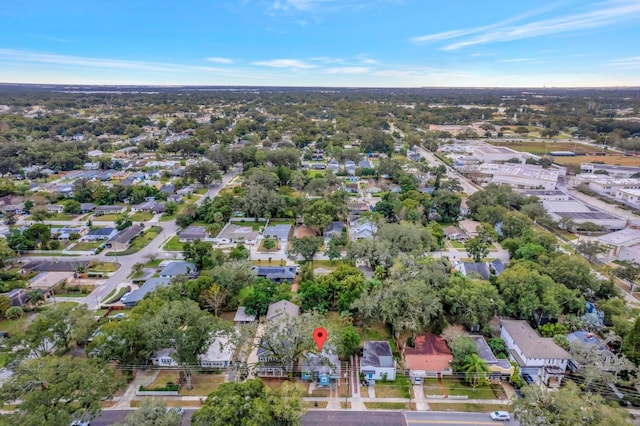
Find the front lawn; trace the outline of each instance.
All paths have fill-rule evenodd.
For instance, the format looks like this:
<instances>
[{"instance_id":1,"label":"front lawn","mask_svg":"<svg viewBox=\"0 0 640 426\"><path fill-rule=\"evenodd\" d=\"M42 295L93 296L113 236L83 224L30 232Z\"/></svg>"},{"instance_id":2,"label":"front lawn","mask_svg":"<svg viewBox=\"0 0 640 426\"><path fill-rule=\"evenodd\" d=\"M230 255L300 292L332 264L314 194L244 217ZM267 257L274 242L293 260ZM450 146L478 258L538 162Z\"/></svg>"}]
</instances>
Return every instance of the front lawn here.
<instances>
[{"instance_id":1,"label":"front lawn","mask_svg":"<svg viewBox=\"0 0 640 426\"><path fill-rule=\"evenodd\" d=\"M179 236L175 235L166 242L163 248L164 250L169 251L183 251L184 245L179 240Z\"/></svg>"},{"instance_id":2,"label":"front lawn","mask_svg":"<svg viewBox=\"0 0 640 426\"><path fill-rule=\"evenodd\" d=\"M374 409L395 410L406 410L410 409L409 403L396 402L364 402L365 407L368 409Z\"/></svg>"},{"instance_id":3,"label":"front lawn","mask_svg":"<svg viewBox=\"0 0 640 426\"><path fill-rule=\"evenodd\" d=\"M94 215L93 220L93 221L102 222L114 222L119 218L120 214L107 214L103 215Z\"/></svg>"},{"instance_id":4,"label":"front lawn","mask_svg":"<svg viewBox=\"0 0 640 426\"><path fill-rule=\"evenodd\" d=\"M107 256L120 256L133 254L138 252L148 244L161 232L162 232L162 228L158 226L154 226L149 228L142 234L135 238L132 242L129 248L121 252L111 252L107 253Z\"/></svg>"},{"instance_id":5,"label":"front lawn","mask_svg":"<svg viewBox=\"0 0 640 426\"><path fill-rule=\"evenodd\" d=\"M429 401L428 404L432 411L451 411L474 412L482 412L489 413L495 411L508 411L511 407L510 405L494 404L487 404L465 403L435 403Z\"/></svg>"},{"instance_id":6,"label":"front lawn","mask_svg":"<svg viewBox=\"0 0 640 426\"><path fill-rule=\"evenodd\" d=\"M112 262L95 262L88 270L88 272L101 272L108 273L117 271L120 267L120 265L116 263Z\"/></svg>"},{"instance_id":7,"label":"front lawn","mask_svg":"<svg viewBox=\"0 0 640 426\"><path fill-rule=\"evenodd\" d=\"M25 314L20 318L16 320L12 320L6 319L0 320L0 331L7 332L11 336L22 333L26 328L29 322L28 314Z\"/></svg>"},{"instance_id":8,"label":"front lawn","mask_svg":"<svg viewBox=\"0 0 640 426\"><path fill-rule=\"evenodd\" d=\"M207 395L216 390L224 382L225 378L223 374L194 373L192 375L192 381L193 389L188 390L184 384L180 388L179 392L180 396L194 396ZM179 379L179 372L176 370L161 370L156 378L147 388L160 387L164 387L169 382L177 384Z\"/></svg>"},{"instance_id":9,"label":"front lawn","mask_svg":"<svg viewBox=\"0 0 640 426\"><path fill-rule=\"evenodd\" d=\"M128 217L133 222L145 222L150 220L153 218L153 214L149 212L137 212Z\"/></svg>"},{"instance_id":10,"label":"front lawn","mask_svg":"<svg viewBox=\"0 0 640 426\"><path fill-rule=\"evenodd\" d=\"M119 289L117 293L110 297L106 298L101 303L107 304L111 304L116 302L120 300L120 299L127 291L128 290L124 287Z\"/></svg>"},{"instance_id":11,"label":"front lawn","mask_svg":"<svg viewBox=\"0 0 640 426\"><path fill-rule=\"evenodd\" d=\"M445 388L446 393L451 396L458 396L467 395L471 399L495 399L496 395L493 389L489 386L476 386L475 390L472 386L467 385L459 380L455 379L444 378L442 381Z\"/></svg>"},{"instance_id":12,"label":"front lawn","mask_svg":"<svg viewBox=\"0 0 640 426\"><path fill-rule=\"evenodd\" d=\"M410 392L410 382L408 378L404 376L396 376L396 380L392 382L376 381L375 385L375 389L376 397L383 398L409 398Z\"/></svg>"},{"instance_id":13,"label":"front lawn","mask_svg":"<svg viewBox=\"0 0 640 426\"><path fill-rule=\"evenodd\" d=\"M71 246L70 250L75 251L91 251L101 246L104 242L102 241L97 241L93 242L89 241L81 241L83 242L79 242L72 247Z\"/></svg>"},{"instance_id":14,"label":"front lawn","mask_svg":"<svg viewBox=\"0 0 640 426\"><path fill-rule=\"evenodd\" d=\"M463 249L465 248L464 244L458 241L448 241L449 245L451 245L451 247L458 249Z\"/></svg>"}]
</instances>

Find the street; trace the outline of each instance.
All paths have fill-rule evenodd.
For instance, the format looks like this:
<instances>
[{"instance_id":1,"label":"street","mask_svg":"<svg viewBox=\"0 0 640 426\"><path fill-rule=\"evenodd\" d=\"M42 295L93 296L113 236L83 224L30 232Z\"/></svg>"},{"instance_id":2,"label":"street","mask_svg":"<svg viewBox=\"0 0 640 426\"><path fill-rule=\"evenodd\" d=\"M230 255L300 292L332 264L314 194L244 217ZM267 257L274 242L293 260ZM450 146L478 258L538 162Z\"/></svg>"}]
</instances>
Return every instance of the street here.
<instances>
[{"instance_id":1,"label":"street","mask_svg":"<svg viewBox=\"0 0 640 426\"><path fill-rule=\"evenodd\" d=\"M133 412L135 410L103 410L100 416L94 419L90 422L91 426L110 426L114 424L119 422L123 422L128 414ZM190 424L192 415L197 410L191 409L185 409L185 413L183 419L182 425L186 426Z\"/></svg>"},{"instance_id":2,"label":"street","mask_svg":"<svg viewBox=\"0 0 640 426\"><path fill-rule=\"evenodd\" d=\"M340 426L344 425L355 426L405 426L406 424L403 414L400 412L368 411L332 411L318 410L316 411L309 411L303 418L302 424L306 426L314 426L318 425L329 426Z\"/></svg>"},{"instance_id":3,"label":"street","mask_svg":"<svg viewBox=\"0 0 640 426\"><path fill-rule=\"evenodd\" d=\"M416 425L444 425L453 426L486 425L494 425L498 424L509 425L519 425L518 421L512 420L508 422L498 422L491 420L488 413L475 413L453 412L404 412L407 426Z\"/></svg>"}]
</instances>

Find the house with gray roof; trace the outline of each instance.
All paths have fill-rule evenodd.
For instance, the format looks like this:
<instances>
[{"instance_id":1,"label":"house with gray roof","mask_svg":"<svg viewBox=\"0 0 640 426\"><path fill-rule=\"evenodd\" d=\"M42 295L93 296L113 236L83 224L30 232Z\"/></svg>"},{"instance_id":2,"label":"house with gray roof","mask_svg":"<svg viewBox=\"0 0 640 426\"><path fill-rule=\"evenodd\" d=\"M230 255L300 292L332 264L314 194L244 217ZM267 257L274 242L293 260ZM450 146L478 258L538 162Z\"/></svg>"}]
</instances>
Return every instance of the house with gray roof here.
<instances>
[{"instance_id":1,"label":"house with gray roof","mask_svg":"<svg viewBox=\"0 0 640 426\"><path fill-rule=\"evenodd\" d=\"M111 227L106 227L102 228L97 228L90 230L85 236L84 234L83 240L89 241L108 240L115 236L119 232L115 228Z\"/></svg>"},{"instance_id":2,"label":"house with gray roof","mask_svg":"<svg viewBox=\"0 0 640 426\"><path fill-rule=\"evenodd\" d=\"M550 387L559 387L564 377L568 362L571 358L570 354L554 342L552 338L543 338L524 320L503 320L501 322L501 337L505 342L511 359L517 363L522 374L528 374L536 381Z\"/></svg>"},{"instance_id":3,"label":"house with gray roof","mask_svg":"<svg viewBox=\"0 0 640 426\"><path fill-rule=\"evenodd\" d=\"M128 307L133 307L140 301L149 293L160 287L165 287L169 285L171 280L170 278L160 277L153 277L144 282L144 284L137 289L132 292L123 302L124 305Z\"/></svg>"},{"instance_id":4,"label":"house with gray roof","mask_svg":"<svg viewBox=\"0 0 640 426\"><path fill-rule=\"evenodd\" d=\"M237 325L241 325L253 323L256 319L256 315L248 314L246 311L246 307L242 306L238 307L237 311L234 317L234 323Z\"/></svg>"},{"instance_id":5,"label":"house with gray roof","mask_svg":"<svg viewBox=\"0 0 640 426\"><path fill-rule=\"evenodd\" d=\"M478 262L459 262L455 267L456 271L460 272L463 276L471 276L476 275L480 277L485 280L489 280L490 276L489 268L486 263Z\"/></svg>"},{"instance_id":6,"label":"house with gray roof","mask_svg":"<svg viewBox=\"0 0 640 426\"><path fill-rule=\"evenodd\" d=\"M290 282L294 280L296 275L296 267L294 266L276 267L278 266L252 266L252 271L259 277L267 278L273 282L279 283L280 282Z\"/></svg>"},{"instance_id":7,"label":"house with gray roof","mask_svg":"<svg viewBox=\"0 0 640 426\"><path fill-rule=\"evenodd\" d=\"M293 303L286 300L281 300L281 301L273 303L269 305L268 310L266 316L267 321L270 321L284 314L293 317L298 317L300 309L298 305L293 304Z\"/></svg>"},{"instance_id":8,"label":"house with gray roof","mask_svg":"<svg viewBox=\"0 0 640 426\"><path fill-rule=\"evenodd\" d=\"M473 339L476 345L478 356L485 361L489 369L491 378L502 379L508 379L514 373L514 368L511 364L508 359L500 358L496 358L496 357L483 336L479 335L468 336Z\"/></svg>"},{"instance_id":9,"label":"house with gray roof","mask_svg":"<svg viewBox=\"0 0 640 426\"><path fill-rule=\"evenodd\" d=\"M210 238L205 226L195 225L190 225L190 226L181 231L177 234L180 242L184 243L187 242L192 242L196 240L207 241L213 241L213 238Z\"/></svg>"},{"instance_id":10,"label":"house with gray roof","mask_svg":"<svg viewBox=\"0 0 640 426\"><path fill-rule=\"evenodd\" d=\"M393 358L393 354L390 345L388 341L364 341L363 354L360 361L360 371L368 381L382 380L385 379L390 381L394 381L396 376L396 362Z\"/></svg>"},{"instance_id":11,"label":"house with gray roof","mask_svg":"<svg viewBox=\"0 0 640 426\"><path fill-rule=\"evenodd\" d=\"M139 225L133 225L121 231L117 234L108 240L105 244L107 247L112 248L116 250L126 250L130 245L132 240L142 233L144 231L144 227Z\"/></svg>"},{"instance_id":12,"label":"house with gray roof","mask_svg":"<svg viewBox=\"0 0 640 426\"><path fill-rule=\"evenodd\" d=\"M331 382L339 380L341 376L341 364L335 347L325 344L321 353L316 353L306 352L301 358L301 376L302 380L317 380L318 386L329 386Z\"/></svg>"},{"instance_id":13,"label":"house with gray roof","mask_svg":"<svg viewBox=\"0 0 640 426\"><path fill-rule=\"evenodd\" d=\"M186 275L193 275L196 271L196 266L192 263L184 261L172 261L167 264L161 271L159 275L164 278L172 278L177 276Z\"/></svg>"},{"instance_id":14,"label":"house with gray roof","mask_svg":"<svg viewBox=\"0 0 640 426\"><path fill-rule=\"evenodd\" d=\"M275 225L271 225L266 227L263 232L263 238L272 238L277 240L281 242L287 242L291 233L292 225L288 224L279 224Z\"/></svg>"}]
</instances>

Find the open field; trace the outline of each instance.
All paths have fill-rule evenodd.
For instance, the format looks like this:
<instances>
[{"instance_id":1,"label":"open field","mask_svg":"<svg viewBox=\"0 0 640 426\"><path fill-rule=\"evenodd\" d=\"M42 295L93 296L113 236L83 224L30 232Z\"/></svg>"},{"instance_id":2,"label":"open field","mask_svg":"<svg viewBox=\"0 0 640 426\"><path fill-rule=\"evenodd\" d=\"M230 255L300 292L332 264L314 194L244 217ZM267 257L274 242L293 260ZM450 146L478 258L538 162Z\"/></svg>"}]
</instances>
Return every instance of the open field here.
<instances>
[{"instance_id":1,"label":"open field","mask_svg":"<svg viewBox=\"0 0 640 426\"><path fill-rule=\"evenodd\" d=\"M584 154L592 152L599 152L598 148L578 143L562 142L555 142L552 140L548 142L525 142L503 141L488 141L488 143L497 146L503 146L521 152L527 152L538 155L543 155L552 151L568 151L575 152L577 154Z\"/></svg>"},{"instance_id":2,"label":"open field","mask_svg":"<svg viewBox=\"0 0 640 426\"><path fill-rule=\"evenodd\" d=\"M592 162L597 163L602 163L610 165L616 165L640 167L640 158L636 157L618 156L578 156L574 157L554 157L554 162L558 164L566 166L569 165L574 165L578 166L582 163Z\"/></svg>"}]
</instances>

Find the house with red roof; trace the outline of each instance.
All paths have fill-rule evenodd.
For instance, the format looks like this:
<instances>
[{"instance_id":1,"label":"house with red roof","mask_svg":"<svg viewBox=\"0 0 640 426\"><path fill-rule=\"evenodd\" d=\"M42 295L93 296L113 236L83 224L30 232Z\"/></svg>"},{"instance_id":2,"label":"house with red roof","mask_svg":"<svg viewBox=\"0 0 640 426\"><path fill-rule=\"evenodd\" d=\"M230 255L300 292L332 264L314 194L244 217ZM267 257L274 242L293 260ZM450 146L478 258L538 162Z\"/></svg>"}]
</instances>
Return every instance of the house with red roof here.
<instances>
[{"instance_id":1,"label":"house with red roof","mask_svg":"<svg viewBox=\"0 0 640 426\"><path fill-rule=\"evenodd\" d=\"M404 352L405 367L409 369L409 373L413 382L415 378L434 377L440 377L453 374L451 363L453 360L453 355L444 341L441 337L430 333L415 337L413 347L407 346Z\"/></svg>"}]
</instances>

